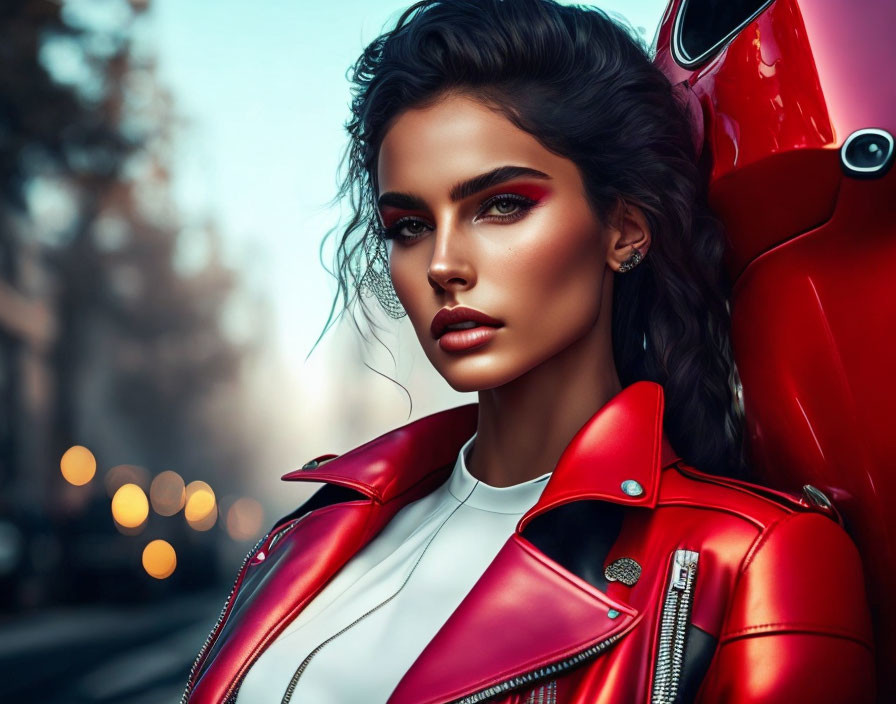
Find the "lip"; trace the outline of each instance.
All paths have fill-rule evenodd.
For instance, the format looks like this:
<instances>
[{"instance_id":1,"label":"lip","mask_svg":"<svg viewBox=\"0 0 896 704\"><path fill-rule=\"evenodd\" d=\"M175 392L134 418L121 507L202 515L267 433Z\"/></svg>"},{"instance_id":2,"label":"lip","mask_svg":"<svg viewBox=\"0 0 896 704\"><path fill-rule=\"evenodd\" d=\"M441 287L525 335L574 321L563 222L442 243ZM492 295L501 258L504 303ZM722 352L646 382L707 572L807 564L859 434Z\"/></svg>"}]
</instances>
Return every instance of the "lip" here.
<instances>
[{"instance_id":1,"label":"lip","mask_svg":"<svg viewBox=\"0 0 896 704\"><path fill-rule=\"evenodd\" d=\"M474 309L461 306L451 308L443 308L434 317L431 324L431 333L434 339L438 339L446 332L446 327L453 324L471 321L492 327L503 327L503 322Z\"/></svg>"}]
</instances>

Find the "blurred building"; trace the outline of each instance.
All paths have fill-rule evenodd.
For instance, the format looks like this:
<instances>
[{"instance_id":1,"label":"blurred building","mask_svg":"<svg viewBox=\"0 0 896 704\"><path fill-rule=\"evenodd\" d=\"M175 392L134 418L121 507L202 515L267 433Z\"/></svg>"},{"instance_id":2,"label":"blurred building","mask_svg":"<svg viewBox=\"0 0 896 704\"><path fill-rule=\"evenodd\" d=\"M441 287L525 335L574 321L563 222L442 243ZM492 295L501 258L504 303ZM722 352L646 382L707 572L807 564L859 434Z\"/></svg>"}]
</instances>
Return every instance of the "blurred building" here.
<instances>
[{"instance_id":1,"label":"blurred building","mask_svg":"<svg viewBox=\"0 0 896 704\"><path fill-rule=\"evenodd\" d=\"M0 583L10 595L12 604L18 601L17 589L26 585L14 578L24 576L29 560L27 551L35 535L50 532L45 524L41 530L41 517L47 504L50 476L46 469L52 466L51 454L53 381L51 357L57 329L53 302L52 277L40 255L40 248L22 236L20 219L10 217L7 212L2 228L4 235L0 241Z\"/></svg>"},{"instance_id":2,"label":"blurred building","mask_svg":"<svg viewBox=\"0 0 896 704\"><path fill-rule=\"evenodd\" d=\"M0 241L0 397L2 404L0 415L0 482L5 500L33 507L40 505L45 497L46 486L36 477L27 475L27 467L50 466L49 448L46 441L52 428L52 388L53 380L51 356L56 333L55 307L52 300L52 276L40 256L40 248L17 232L20 228L16 220L8 217L2 229L8 235Z\"/></svg>"},{"instance_id":3,"label":"blurred building","mask_svg":"<svg viewBox=\"0 0 896 704\"><path fill-rule=\"evenodd\" d=\"M14 0L0 7L0 326L0 569L1 609L14 610L53 603L144 599L202 587L218 579L218 552L247 549L265 526L255 503L239 502L251 453L242 430L242 366L253 345L230 340L221 324L227 304L240 288L236 273L220 258L213 222L186 223L173 205L168 168L176 119L168 94L156 79L151 55L131 43L146 3L114 0L99 5L84 1ZM186 493L175 513L159 513L148 499L153 478L171 469L187 484L202 479L210 494L201 519L185 520ZM126 481L134 483L144 514L132 528L113 520L112 495ZM208 251L203 264L186 273L176 267L178 246L187 238L202 238ZM82 481L63 476L59 462L72 446L83 446L93 466ZM153 540L166 540L178 557L174 572L147 565L144 549Z\"/></svg>"}]
</instances>

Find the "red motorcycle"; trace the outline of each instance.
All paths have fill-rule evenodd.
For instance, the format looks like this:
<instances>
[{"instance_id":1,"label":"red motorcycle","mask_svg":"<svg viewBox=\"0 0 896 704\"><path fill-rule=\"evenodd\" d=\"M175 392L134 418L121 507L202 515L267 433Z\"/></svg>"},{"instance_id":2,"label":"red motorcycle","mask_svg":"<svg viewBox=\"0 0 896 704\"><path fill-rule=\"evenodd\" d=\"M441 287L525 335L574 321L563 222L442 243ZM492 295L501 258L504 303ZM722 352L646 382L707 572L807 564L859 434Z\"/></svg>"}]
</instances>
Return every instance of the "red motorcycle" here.
<instances>
[{"instance_id":1,"label":"red motorcycle","mask_svg":"<svg viewBox=\"0 0 896 704\"><path fill-rule=\"evenodd\" d=\"M677 84L689 104L708 179L710 202L726 226L728 237L727 269L734 286L732 305L733 343L742 386L750 459L758 482L790 491L802 491L807 502L834 505L862 553L876 629L880 701L896 701L896 686L889 675L896 657L896 511L887 508L889 495L896 497L896 351L896 170L892 169L896 128L896 47L891 34L896 22L896 3L885 0L848 3L843 0L671 0L655 38L655 63ZM831 609L850 609L844 604L830 604Z\"/></svg>"}]
</instances>

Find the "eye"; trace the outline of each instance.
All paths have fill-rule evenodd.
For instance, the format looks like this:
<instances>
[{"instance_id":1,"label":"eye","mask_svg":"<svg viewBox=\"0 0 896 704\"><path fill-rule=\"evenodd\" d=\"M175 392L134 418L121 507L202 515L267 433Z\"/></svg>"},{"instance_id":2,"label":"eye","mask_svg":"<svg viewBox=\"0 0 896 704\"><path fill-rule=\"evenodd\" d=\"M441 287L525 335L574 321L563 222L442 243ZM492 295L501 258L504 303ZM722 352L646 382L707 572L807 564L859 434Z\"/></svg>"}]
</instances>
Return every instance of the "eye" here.
<instances>
[{"instance_id":1,"label":"eye","mask_svg":"<svg viewBox=\"0 0 896 704\"><path fill-rule=\"evenodd\" d=\"M405 217L398 220L390 226L381 230L380 234L382 238L388 240L392 239L401 242L410 242L420 237L431 229L426 223L418 219L409 217Z\"/></svg>"},{"instance_id":2,"label":"eye","mask_svg":"<svg viewBox=\"0 0 896 704\"><path fill-rule=\"evenodd\" d=\"M495 202L492 206L494 208L501 214L508 214L513 212L519 207L518 203L508 199L504 200L500 200Z\"/></svg>"},{"instance_id":3,"label":"eye","mask_svg":"<svg viewBox=\"0 0 896 704\"><path fill-rule=\"evenodd\" d=\"M519 219L521 217L536 204L536 201L519 194L508 193L495 196L486 201L481 210L478 217L483 217L487 219L502 221Z\"/></svg>"}]
</instances>

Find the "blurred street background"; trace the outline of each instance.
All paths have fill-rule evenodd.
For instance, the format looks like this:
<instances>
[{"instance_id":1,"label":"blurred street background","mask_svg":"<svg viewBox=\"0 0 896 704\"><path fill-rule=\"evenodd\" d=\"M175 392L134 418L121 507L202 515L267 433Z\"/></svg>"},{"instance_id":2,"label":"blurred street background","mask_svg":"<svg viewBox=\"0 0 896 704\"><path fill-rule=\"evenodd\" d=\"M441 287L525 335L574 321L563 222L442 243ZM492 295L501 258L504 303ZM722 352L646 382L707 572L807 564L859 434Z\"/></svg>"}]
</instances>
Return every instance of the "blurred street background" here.
<instances>
[{"instance_id":1,"label":"blurred street background","mask_svg":"<svg viewBox=\"0 0 896 704\"><path fill-rule=\"evenodd\" d=\"M345 73L360 52L409 3L386 0L357 0L312 4L291 0L5 0L0 6L0 702L153 704L178 700L191 664L216 618L244 555L278 518L296 508L317 486L281 483L280 476L322 453L339 453L411 420L476 398L450 390L419 351L409 322L383 319L379 345L371 334L366 341L348 321L337 324L311 353L329 315L335 285L319 261L331 263L331 251L318 252L324 234L344 220L346 209L334 203L350 97ZM598 2L600 7L624 15L649 46L665 6L664 0Z\"/></svg>"}]
</instances>

